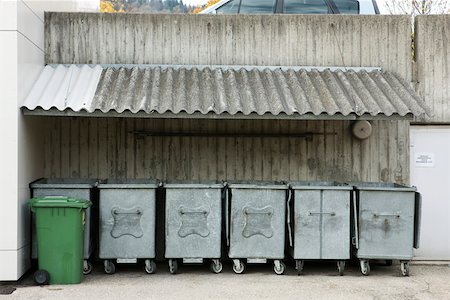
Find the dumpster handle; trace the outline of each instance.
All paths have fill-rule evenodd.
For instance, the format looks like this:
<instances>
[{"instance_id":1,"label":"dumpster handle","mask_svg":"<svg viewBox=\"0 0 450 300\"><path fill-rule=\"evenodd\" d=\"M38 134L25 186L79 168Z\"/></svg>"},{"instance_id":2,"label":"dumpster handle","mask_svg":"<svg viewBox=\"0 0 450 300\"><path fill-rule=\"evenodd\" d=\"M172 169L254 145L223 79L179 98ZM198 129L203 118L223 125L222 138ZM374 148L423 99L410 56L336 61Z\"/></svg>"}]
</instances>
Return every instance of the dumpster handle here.
<instances>
[{"instance_id":1,"label":"dumpster handle","mask_svg":"<svg viewBox=\"0 0 450 300\"><path fill-rule=\"evenodd\" d=\"M327 215L334 216L337 214L334 212L309 212L308 216L309 214L309 216L320 215Z\"/></svg>"},{"instance_id":2,"label":"dumpster handle","mask_svg":"<svg viewBox=\"0 0 450 300\"><path fill-rule=\"evenodd\" d=\"M291 190L289 190L288 193L289 193L288 197L287 210L287 218L288 230L289 244L291 248L293 245L292 231L291 227L291 223L290 206L293 195L293 191Z\"/></svg>"},{"instance_id":3,"label":"dumpster handle","mask_svg":"<svg viewBox=\"0 0 450 300\"><path fill-rule=\"evenodd\" d=\"M274 213L271 211L267 211L269 212L263 211L254 211L250 212L249 213L248 208L245 208L243 212L244 215L255 214L262 214L271 216Z\"/></svg>"},{"instance_id":4,"label":"dumpster handle","mask_svg":"<svg viewBox=\"0 0 450 300\"><path fill-rule=\"evenodd\" d=\"M229 208L229 197L231 196L228 186L226 186L225 189L225 218L226 240L227 246L230 246L230 227Z\"/></svg>"},{"instance_id":5,"label":"dumpster handle","mask_svg":"<svg viewBox=\"0 0 450 300\"><path fill-rule=\"evenodd\" d=\"M137 211L127 212L119 212L119 209L115 208L112 211L113 214L116 215L141 215L142 213L143 212L139 209L135 210Z\"/></svg>"},{"instance_id":6,"label":"dumpster handle","mask_svg":"<svg viewBox=\"0 0 450 300\"><path fill-rule=\"evenodd\" d=\"M353 190L353 203L354 217L355 231L355 235L352 240L352 242L356 248L357 249L359 249L359 239L358 224L357 205L357 203L356 198L357 194L355 190Z\"/></svg>"},{"instance_id":7,"label":"dumpster handle","mask_svg":"<svg viewBox=\"0 0 450 300\"><path fill-rule=\"evenodd\" d=\"M398 214L379 214L375 213L374 212L373 217L393 217L400 218L400 214L396 213Z\"/></svg>"},{"instance_id":8,"label":"dumpster handle","mask_svg":"<svg viewBox=\"0 0 450 300\"><path fill-rule=\"evenodd\" d=\"M420 245L420 236L421 218L422 198L420 193L419 192L415 192L415 206L414 225L414 249L418 249Z\"/></svg>"}]
</instances>

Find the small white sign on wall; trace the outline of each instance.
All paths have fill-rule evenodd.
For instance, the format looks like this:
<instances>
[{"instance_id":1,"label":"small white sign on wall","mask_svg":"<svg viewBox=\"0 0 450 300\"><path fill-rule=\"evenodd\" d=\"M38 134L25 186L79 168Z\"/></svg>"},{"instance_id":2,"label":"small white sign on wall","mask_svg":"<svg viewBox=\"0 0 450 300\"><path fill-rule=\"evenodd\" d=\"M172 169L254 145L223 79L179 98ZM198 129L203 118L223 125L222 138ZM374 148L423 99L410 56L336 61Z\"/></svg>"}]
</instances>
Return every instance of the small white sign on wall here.
<instances>
[{"instance_id":1,"label":"small white sign on wall","mask_svg":"<svg viewBox=\"0 0 450 300\"><path fill-rule=\"evenodd\" d=\"M434 167L435 165L434 153L416 153L414 159L416 168L417 167Z\"/></svg>"}]
</instances>

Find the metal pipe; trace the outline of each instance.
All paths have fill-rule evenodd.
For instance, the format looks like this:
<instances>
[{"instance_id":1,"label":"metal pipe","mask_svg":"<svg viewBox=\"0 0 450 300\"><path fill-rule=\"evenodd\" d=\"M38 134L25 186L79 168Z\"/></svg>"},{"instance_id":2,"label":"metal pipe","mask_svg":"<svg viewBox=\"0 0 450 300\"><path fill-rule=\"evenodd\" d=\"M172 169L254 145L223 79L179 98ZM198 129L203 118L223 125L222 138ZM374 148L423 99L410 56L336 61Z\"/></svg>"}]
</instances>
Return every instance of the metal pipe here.
<instances>
[{"instance_id":1,"label":"metal pipe","mask_svg":"<svg viewBox=\"0 0 450 300\"><path fill-rule=\"evenodd\" d=\"M307 140L312 140L313 135L337 135L337 133L273 133L218 133L196 132L163 132L141 131L131 131L129 132L137 135L141 137L213 137L236 138L294 138L303 138Z\"/></svg>"}]
</instances>

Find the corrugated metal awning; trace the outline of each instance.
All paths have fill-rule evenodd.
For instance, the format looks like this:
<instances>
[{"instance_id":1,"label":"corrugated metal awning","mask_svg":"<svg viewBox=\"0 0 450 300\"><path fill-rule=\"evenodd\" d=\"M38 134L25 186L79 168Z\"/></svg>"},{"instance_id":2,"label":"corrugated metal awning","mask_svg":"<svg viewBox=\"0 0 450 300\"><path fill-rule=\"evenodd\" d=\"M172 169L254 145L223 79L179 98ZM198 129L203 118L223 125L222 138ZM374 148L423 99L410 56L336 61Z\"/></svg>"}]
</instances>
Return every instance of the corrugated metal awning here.
<instances>
[{"instance_id":1,"label":"corrugated metal awning","mask_svg":"<svg viewBox=\"0 0 450 300\"><path fill-rule=\"evenodd\" d=\"M314 119L345 119L402 118L421 117L431 112L424 102L411 88L407 82L395 74L377 69L350 69L270 67L196 66L160 66L138 65L113 66L87 65L50 65L45 67L22 107L26 114L43 115L76 115L154 117L179 118L187 117L200 118L245 118L252 119L265 118Z\"/></svg>"}]
</instances>

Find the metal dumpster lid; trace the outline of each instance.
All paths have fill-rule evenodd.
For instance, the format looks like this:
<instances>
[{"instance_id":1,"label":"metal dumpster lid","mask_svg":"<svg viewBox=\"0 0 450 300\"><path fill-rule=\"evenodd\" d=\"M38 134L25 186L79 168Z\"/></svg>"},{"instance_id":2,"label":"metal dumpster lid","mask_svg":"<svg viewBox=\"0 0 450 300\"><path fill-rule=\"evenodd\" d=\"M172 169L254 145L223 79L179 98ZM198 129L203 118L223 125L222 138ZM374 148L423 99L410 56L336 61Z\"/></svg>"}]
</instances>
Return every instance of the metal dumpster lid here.
<instances>
[{"instance_id":1,"label":"metal dumpster lid","mask_svg":"<svg viewBox=\"0 0 450 300\"><path fill-rule=\"evenodd\" d=\"M131 189L129 188L135 189L156 188L160 186L161 186L161 182L159 180L149 179L128 179L124 180L116 179L106 179L108 180L103 180L99 182L98 187L100 189Z\"/></svg>"},{"instance_id":2,"label":"metal dumpster lid","mask_svg":"<svg viewBox=\"0 0 450 300\"><path fill-rule=\"evenodd\" d=\"M66 208L77 208L84 209L90 207L92 204L92 202L88 200L76 198L61 196L48 196L44 197L37 197L30 199L29 204L32 208L37 208L41 207L42 208L46 207L49 208L53 207Z\"/></svg>"},{"instance_id":3,"label":"metal dumpster lid","mask_svg":"<svg viewBox=\"0 0 450 300\"><path fill-rule=\"evenodd\" d=\"M164 188L183 188L187 189L192 188L222 188L226 185L224 182L218 181L166 181L162 184Z\"/></svg>"},{"instance_id":4,"label":"metal dumpster lid","mask_svg":"<svg viewBox=\"0 0 450 300\"><path fill-rule=\"evenodd\" d=\"M42 178L35 181L30 184L30 188L34 189L38 188L51 189L49 188L70 189L88 189L96 186L98 183L97 179L91 179L69 178Z\"/></svg>"},{"instance_id":5,"label":"metal dumpster lid","mask_svg":"<svg viewBox=\"0 0 450 300\"><path fill-rule=\"evenodd\" d=\"M288 189L288 185L287 184L283 182L271 181L230 181L229 183L228 181L228 186L233 189L238 189L236 188L243 189L274 189L283 190Z\"/></svg>"},{"instance_id":6,"label":"metal dumpster lid","mask_svg":"<svg viewBox=\"0 0 450 300\"><path fill-rule=\"evenodd\" d=\"M292 189L297 190L352 190L353 186L338 182L334 181L296 181L294 182L289 182L289 185Z\"/></svg>"},{"instance_id":7,"label":"metal dumpster lid","mask_svg":"<svg viewBox=\"0 0 450 300\"><path fill-rule=\"evenodd\" d=\"M413 192L417 191L417 188L413 186L408 186L395 183L375 182L349 182L348 184L352 186L356 189L358 190L377 191L399 191L397 192L404 191L409 191Z\"/></svg>"}]
</instances>

